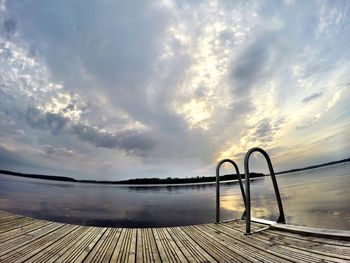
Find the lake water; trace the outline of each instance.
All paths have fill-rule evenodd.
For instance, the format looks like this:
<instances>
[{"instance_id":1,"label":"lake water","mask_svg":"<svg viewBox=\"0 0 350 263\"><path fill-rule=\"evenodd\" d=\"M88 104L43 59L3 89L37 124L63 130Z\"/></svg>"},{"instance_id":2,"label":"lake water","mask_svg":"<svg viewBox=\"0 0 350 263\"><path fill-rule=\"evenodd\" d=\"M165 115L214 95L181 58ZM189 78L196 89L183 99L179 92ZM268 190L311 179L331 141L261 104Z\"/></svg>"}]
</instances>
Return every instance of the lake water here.
<instances>
[{"instance_id":1,"label":"lake water","mask_svg":"<svg viewBox=\"0 0 350 263\"><path fill-rule=\"evenodd\" d=\"M174 226L215 222L215 184L186 185L176 186L123 186L59 182L0 175L0 210L42 219L60 222L88 225L126 227L145 227ZM277 179L280 189L287 223L306 226L337 229L350 230L350 162L342 164L290 174L278 175ZM272 220L278 218L278 210L270 176L254 180L251 184L252 202L252 216ZM221 183L221 220L240 217L244 210L238 182Z\"/></svg>"}]
</instances>

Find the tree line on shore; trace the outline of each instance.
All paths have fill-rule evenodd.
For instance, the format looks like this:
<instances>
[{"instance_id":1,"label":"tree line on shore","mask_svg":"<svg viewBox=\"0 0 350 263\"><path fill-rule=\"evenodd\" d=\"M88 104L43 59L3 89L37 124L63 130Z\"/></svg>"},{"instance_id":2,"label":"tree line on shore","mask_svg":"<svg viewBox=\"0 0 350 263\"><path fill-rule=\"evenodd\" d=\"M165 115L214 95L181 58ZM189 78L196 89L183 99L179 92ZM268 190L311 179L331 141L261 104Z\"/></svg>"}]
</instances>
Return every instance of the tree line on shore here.
<instances>
[{"instance_id":1,"label":"tree line on shore","mask_svg":"<svg viewBox=\"0 0 350 263\"><path fill-rule=\"evenodd\" d=\"M47 175L35 174L29 174L16 172L5 170L0 170L0 174L5 174L15 176L19 176L29 178L42 179L60 181L73 182L88 183L111 184L176 184L193 183L197 183L216 182L216 176L208 176L184 178L173 178L169 177L164 179L165 178L140 178L132 179L117 181L110 181L88 180L78 180L70 177L60 176ZM350 158L340 160L306 167L302 168L298 168L280 172L276 172L276 174L279 174L295 172L317 168L336 164L340 163L349 162ZM228 174L220 176L220 181L226 181L239 179L238 178L237 174ZM266 174L260 173L255 173L250 173L250 178L262 177ZM244 179L245 175L241 173L241 178Z\"/></svg>"}]
</instances>

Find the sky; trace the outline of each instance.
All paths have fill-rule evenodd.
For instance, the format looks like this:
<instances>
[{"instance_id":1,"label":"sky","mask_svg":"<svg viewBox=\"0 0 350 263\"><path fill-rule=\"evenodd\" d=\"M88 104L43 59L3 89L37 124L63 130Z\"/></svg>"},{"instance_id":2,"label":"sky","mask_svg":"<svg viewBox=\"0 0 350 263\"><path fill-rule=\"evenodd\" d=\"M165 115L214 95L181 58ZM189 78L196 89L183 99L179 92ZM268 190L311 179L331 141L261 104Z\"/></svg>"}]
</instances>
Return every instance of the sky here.
<instances>
[{"instance_id":1,"label":"sky","mask_svg":"<svg viewBox=\"0 0 350 263\"><path fill-rule=\"evenodd\" d=\"M231 1L225 0L195 1L159 1L65 0L57 1L35 0L18 1L0 0L0 169L22 172L68 176L80 179L119 180L132 178L214 176L216 162L224 158L232 158L243 172L244 155L251 147L261 147L269 153L276 171L306 166L350 157L350 1ZM253 168L264 171L266 164L257 154L252 156Z\"/></svg>"}]
</instances>

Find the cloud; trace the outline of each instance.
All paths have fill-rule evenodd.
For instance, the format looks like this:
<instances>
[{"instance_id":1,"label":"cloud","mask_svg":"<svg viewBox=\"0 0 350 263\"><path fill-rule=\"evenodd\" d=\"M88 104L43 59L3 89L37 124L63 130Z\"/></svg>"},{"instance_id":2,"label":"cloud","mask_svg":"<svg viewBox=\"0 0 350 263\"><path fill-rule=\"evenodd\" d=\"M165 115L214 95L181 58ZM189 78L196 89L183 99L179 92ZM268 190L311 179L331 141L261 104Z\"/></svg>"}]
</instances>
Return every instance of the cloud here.
<instances>
[{"instance_id":1,"label":"cloud","mask_svg":"<svg viewBox=\"0 0 350 263\"><path fill-rule=\"evenodd\" d=\"M17 163L25 163L25 165L30 165L30 161L24 161L22 157L18 154L15 152L10 151L0 146L0 164L3 169L6 169L6 167L11 167L12 168L17 167L15 166L19 164ZM7 168L9 169L11 168Z\"/></svg>"},{"instance_id":2,"label":"cloud","mask_svg":"<svg viewBox=\"0 0 350 263\"><path fill-rule=\"evenodd\" d=\"M95 127L80 123L75 123L59 114L48 112L42 112L35 108L28 108L25 114L25 119L32 128L48 131L53 135L69 136L74 135L83 142L87 142L94 146L110 149L117 149L122 150L131 155L147 157L152 151L155 144L154 140L148 135L140 131L134 130L124 130L119 132L113 133L101 130Z\"/></svg>"},{"instance_id":3,"label":"cloud","mask_svg":"<svg viewBox=\"0 0 350 263\"><path fill-rule=\"evenodd\" d=\"M253 141L266 142L273 141L275 133L282 128L284 123L285 123L285 119L281 118L277 120L276 121L269 118L266 118L261 120L255 128L255 132L254 133L253 138L250 139Z\"/></svg>"},{"instance_id":4,"label":"cloud","mask_svg":"<svg viewBox=\"0 0 350 263\"><path fill-rule=\"evenodd\" d=\"M20 172L31 171L34 169L45 166L45 165L40 164L33 156L27 156L27 155L20 152L10 150L5 148L0 145L0 169L6 169Z\"/></svg>"},{"instance_id":5,"label":"cloud","mask_svg":"<svg viewBox=\"0 0 350 263\"><path fill-rule=\"evenodd\" d=\"M249 92L252 87L256 82L260 80L264 72L267 62L269 58L269 48L264 39L266 37L262 37L253 42L250 46L245 49L239 57L235 60L235 64L232 73L231 77L236 83L235 93L239 96L245 95Z\"/></svg>"},{"instance_id":6,"label":"cloud","mask_svg":"<svg viewBox=\"0 0 350 263\"><path fill-rule=\"evenodd\" d=\"M271 133L272 129L271 124L269 119L263 119L259 124L255 132L255 134L258 138L262 138L267 136Z\"/></svg>"},{"instance_id":7,"label":"cloud","mask_svg":"<svg viewBox=\"0 0 350 263\"><path fill-rule=\"evenodd\" d=\"M262 30L256 29L254 36L247 40L247 43L240 48L236 55L232 60L229 71L230 73L229 80L232 85L231 87L232 95L238 98L241 98L247 96L254 96L254 90L258 89L272 80L283 78L287 79L286 72L290 66L289 61L296 47L292 47L288 41L295 36L295 30L285 26L275 28Z\"/></svg>"},{"instance_id":8,"label":"cloud","mask_svg":"<svg viewBox=\"0 0 350 263\"><path fill-rule=\"evenodd\" d=\"M297 125L296 128L298 130L302 130L310 127L314 124L313 120L310 119L306 121L302 124L301 125Z\"/></svg>"},{"instance_id":9,"label":"cloud","mask_svg":"<svg viewBox=\"0 0 350 263\"><path fill-rule=\"evenodd\" d=\"M44 113L44 114L37 109L32 107L31 107L29 108L28 108L25 114L25 118L31 127L36 128L38 128L44 130L48 130L54 135L56 135L60 133L66 126L69 120L59 114L57 114L49 112Z\"/></svg>"},{"instance_id":10,"label":"cloud","mask_svg":"<svg viewBox=\"0 0 350 263\"><path fill-rule=\"evenodd\" d=\"M322 96L323 94L322 92L318 92L316 93L315 93L309 96L305 97L302 101L303 103L307 103L318 98Z\"/></svg>"},{"instance_id":11,"label":"cloud","mask_svg":"<svg viewBox=\"0 0 350 263\"><path fill-rule=\"evenodd\" d=\"M240 99L231 104L231 109L232 117L236 118L243 115L244 116L249 113L250 113L256 109L252 103L252 101L246 98L244 99Z\"/></svg>"},{"instance_id":12,"label":"cloud","mask_svg":"<svg viewBox=\"0 0 350 263\"><path fill-rule=\"evenodd\" d=\"M17 21L13 18L10 17L10 18L4 20L3 25L3 26L5 30L6 36L9 37L15 33L17 26Z\"/></svg>"},{"instance_id":13,"label":"cloud","mask_svg":"<svg viewBox=\"0 0 350 263\"><path fill-rule=\"evenodd\" d=\"M127 153L131 155L142 156L146 157L151 154L155 143L153 139L145 134L141 132L129 130L130 131L124 131L117 133L112 133L101 131L93 127L90 127L86 125L79 124L77 125L72 125L71 129L71 133L77 136L81 141L88 142L94 146L112 149L117 148L123 150Z\"/></svg>"},{"instance_id":14,"label":"cloud","mask_svg":"<svg viewBox=\"0 0 350 263\"><path fill-rule=\"evenodd\" d=\"M65 147L60 147L52 145L45 145L41 148L43 149L43 154L46 158L48 156L56 158L58 157L65 158L74 158L76 154L73 150L68 149Z\"/></svg>"},{"instance_id":15,"label":"cloud","mask_svg":"<svg viewBox=\"0 0 350 263\"><path fill-rule=\"evenodd\" d=\"M337 105L342 98L341 96L345 89L345 87L343 87L335 92L335 93L332 97L328 102L326 108L322 108L322 110L314 115L313 117L306 120L303 124L295 126L297 127L295 128L301 130L304 129L309 128L319 122L323 116L327 113L333 108ZM312 96L313 95L309 96L312 97ZM313 99L315 98L310 98Z\"/></svg>"}]
</instances>

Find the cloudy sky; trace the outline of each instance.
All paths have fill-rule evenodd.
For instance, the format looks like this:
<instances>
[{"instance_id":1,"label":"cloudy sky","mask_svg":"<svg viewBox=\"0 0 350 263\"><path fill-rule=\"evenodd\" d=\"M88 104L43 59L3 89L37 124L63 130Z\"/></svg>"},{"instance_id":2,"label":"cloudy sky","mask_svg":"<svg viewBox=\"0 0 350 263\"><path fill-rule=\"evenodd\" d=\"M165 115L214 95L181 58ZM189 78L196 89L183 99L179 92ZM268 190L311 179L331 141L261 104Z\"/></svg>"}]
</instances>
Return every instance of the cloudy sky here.
<instances>
[{"instance_id":1,"label":"cloudy sky","mask_svg":"<svg viewBox=\"0 0 350 263\"><path fill-rule=\"evenodd\" d=\"M0 169L27 172L69 176L81 179L115 180L139 177L182 177L213 175L217 161L225 157L233 158L242 169L244 155L252 146L263 147L270 155L277 171L320 163L350 157L350 1L181 1L151 1L73 0L60 1L32 0L20 1L0 0Z\"/></svg>"}]
</instances>

